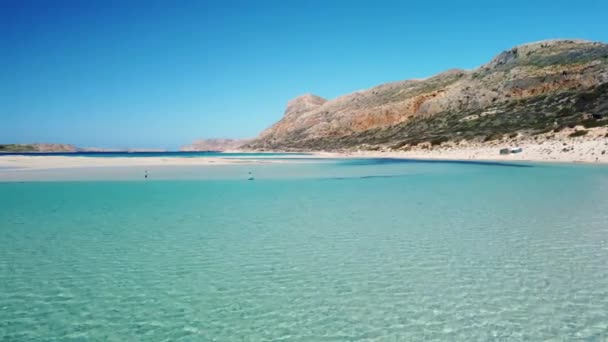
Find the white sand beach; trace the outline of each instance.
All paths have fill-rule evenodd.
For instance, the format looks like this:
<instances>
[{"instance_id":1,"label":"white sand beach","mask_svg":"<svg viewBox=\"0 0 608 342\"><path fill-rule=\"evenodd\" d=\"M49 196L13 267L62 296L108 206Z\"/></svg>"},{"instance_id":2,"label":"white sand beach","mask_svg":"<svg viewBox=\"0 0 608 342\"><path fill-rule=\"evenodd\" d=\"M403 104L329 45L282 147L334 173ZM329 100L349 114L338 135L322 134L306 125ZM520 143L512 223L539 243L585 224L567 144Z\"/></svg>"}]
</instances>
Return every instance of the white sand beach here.
<instances>
[{"instance_id":1,"label":"white sand beach","mask_svg":"<svg viewBox=\"0 0 608 342\"><path fill-rule=\"evenodd\" d=\"M522 136L487 142L471 142L447 143L440 146L420 145L404 150L381 149L376 151L315 152L305 155L294 155L287 159L279 159L261 156L243 157L215 157L193 158L171 157L111 157L34 156L14 155L0 156L0 181L8 181L36 179L41 172L51 176L43 178L61 179L72 170L100 174L100 170L114 169L113 174L128 174L139 175L149 168L167 170L178 168L189 169L218 165L253 165L302 162L297 159L352 158L393 158L447 160L501 161L509 162L513 161L608 164L608 128L589 129L586 135L579 137L568 136L575 130L532 136ZM521 153L499 154L501 148L522 148Z\"/></svg>"},{"instance_id":2,"label":"white sand beach","mask_svg":"<svg viewBox=\"0 0 608 342\"><path fill-rule=\"evenodd\" d=\"M0 156L0 169L50 169L73 168L84 167L88 168L97 167L114 167L121 166L125 167L142 166L189 166L212 165L221 165L245 163L255 163L270 162L262 160L263 158L249 160L245 158L241 159L213 157L195 158L169 157L83 157L61 156L43 156L7 155L5 156Z\"/></svg>"},{"instance_id":3,"label":"white sand beach","mask_svg":"<svg viewBox=\"0 0 608 342\"><path fill-rule=\"evenodd\" d=\"M582 126L556 133L553 132L534 136L521 136L486 142L475 142L463 141L456 143L451 142L436 146L424 144L404 150L381 149L377 151L367 151L363 150L343 153L321 153L317 155L339 157L375 157L450 160L515 161L574 163L608 163L608 127L588 129L586 135L578 137L569 137L574 131L584 129ZM523 152L504 155L499 153L502 148L521 148Z\"/></svg>"},{"instance_id":4,"label":"white sand beach","mask_svg":"<svg viewBox=\"0 0 608 342\"><path fill-rule=\"evenodd\" d=\"M169 179L174 175L179 174L186 178L203 173L217 173L216 166L258 165L285 162L280 160L265 159L265 157L247 158L230 158L208 157L196 158L174 157L87 157L65 156L40 156L6 155L0 157L0 181L62 180L101 180L124 179L143 179L144 173L150 172L150 177L156 179Z\"/></svg>"}]
</instances>

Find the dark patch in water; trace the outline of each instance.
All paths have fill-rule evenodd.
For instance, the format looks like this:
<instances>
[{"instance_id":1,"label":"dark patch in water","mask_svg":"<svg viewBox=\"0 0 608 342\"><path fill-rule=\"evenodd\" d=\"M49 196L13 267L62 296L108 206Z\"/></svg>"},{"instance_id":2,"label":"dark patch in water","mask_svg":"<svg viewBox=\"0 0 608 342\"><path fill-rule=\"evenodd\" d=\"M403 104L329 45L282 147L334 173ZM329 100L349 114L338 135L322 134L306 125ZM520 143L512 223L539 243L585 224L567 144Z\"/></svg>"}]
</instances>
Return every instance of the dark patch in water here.
<instances>
[{"instance_id":1,"label":"dark patch in water","mask_svg":"<svg viewBox=\"0 0 608 342\"><path fill-rule=\"evenodd\" d=\"M412 176L412 174L404 174L400 175L373 175L346 177L334 177L322 178L319 180L349 180L364 179L385 178L398 178Z\"/></svg>"},{"instance_id":2,"label":"dark patch in water","mask_svg":"<svg viewBox=\"0 0 608 342\"><path fill-rule=\"evenodd\" d=\"M365 179L382 178L392 178L405 177L410 175L369 175L367 176L362 176L357 178L361 179Z\"/></svg>"},{"instance_id":3,"label":"dark patch in water","mask_svg":"<svg viewBox=\"0 0 608 342\"><path fill-rule=\"evenodd\" d=\"M520 167L528 168L529 167L533 167L532 165L509 163L486 161L451 160L432 160L412 159L390 158L362 158L358 159L347 159L340 163L342 165L349 166L378 165L397 164L420 163L452 164L462 164L486 166Z\"/></svg>"}]
</instances>

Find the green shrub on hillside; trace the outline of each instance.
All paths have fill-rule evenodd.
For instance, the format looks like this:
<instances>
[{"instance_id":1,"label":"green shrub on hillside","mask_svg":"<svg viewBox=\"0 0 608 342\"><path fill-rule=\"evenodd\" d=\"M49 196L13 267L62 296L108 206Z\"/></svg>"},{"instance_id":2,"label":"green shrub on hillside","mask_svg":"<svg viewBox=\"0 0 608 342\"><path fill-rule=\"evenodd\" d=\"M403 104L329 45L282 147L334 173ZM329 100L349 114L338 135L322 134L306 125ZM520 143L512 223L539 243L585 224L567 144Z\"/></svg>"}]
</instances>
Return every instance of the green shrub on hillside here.
<instances>
[{"instance_id":1,"label":"green shrub on hillside","mask_svg":"<svg viewBox=\"0 0 608 342\"><path fill-rule=\"evenodd\" d=\"M581 122L581 124L586 128L590 128L607 126L608 124L608 120L600 120L592 119L588 119Z\"/></svg>"},{"instance_id":2,"label":"green shrub on hillside","mask_svg":"<svg viewBox=\"0 0 608 342\"><path fill-rule=\"evenodd\" d=\"M580 131L576 131L570 134L569 133L569 137L578 137L586 135L589 132L586 130L578 130Z\"/></svg>"},{"instance_id":3,"label":"green shrub on hillside","mask_svg":"<svg viewBox=\"0 0 608 342\"><path fill-rule=\"evenodd\" d=\"M495 140L502 139L503 135L500 133L493 133L485 137L483 141L486 142Z\"/></svg>"},{"instance_id":4,"label":"green shrub on hillside","mask_svg":"<svg viewBox=\"0 0 608 342\"><path fill-rule=\"evenodd\" d=\"M436 138L435 138L430 141L431 145L434 146L440 145L445 142L449 141L449 138L444 136Z\"/></svg>"}]
</instances>

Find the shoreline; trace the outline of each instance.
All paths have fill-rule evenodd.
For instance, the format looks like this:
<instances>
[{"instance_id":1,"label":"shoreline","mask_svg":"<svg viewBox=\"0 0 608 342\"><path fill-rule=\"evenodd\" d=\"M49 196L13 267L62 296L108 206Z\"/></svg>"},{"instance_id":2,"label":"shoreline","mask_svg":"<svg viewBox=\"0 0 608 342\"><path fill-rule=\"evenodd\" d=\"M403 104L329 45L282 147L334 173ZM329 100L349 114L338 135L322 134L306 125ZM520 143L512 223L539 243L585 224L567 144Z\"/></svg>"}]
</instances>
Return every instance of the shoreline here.
<instances>
[{"instance_id":1,"label":"shoreline","mask_svg":"<svg viewBox=\"0 0 608 342\"><path fill-rule=\"evenodd\" d=\"M287 159L277 159L262 156L248 157L117 157L110 158L104 157L42 156L6 155L0 156L0 174L7 171L12 172L17 172L21 170L38 170L115 167L202 166L278 164L301 162L311 160L361 158L384 158L425 160L511 162L569 163L574 164L608 164L608 138L603 141L577 143L566 145L553 143L529 144L519 144L515 147L522 147L523 152L504 155L499 154L500 145L490 144L462 146L451 146L428 148L421 147L405 151L386 150L382 151L364 150L334 152L330 151L307 151L305 155L297 155L291 156Z\"/></svg>"},{"instance_id":2,"label":"shoreline","mask_svg":"<svg viewBox=\"0 0 608 342\"><path fill-rule=\"evenodd\" d=\"M506 162L526 162L588 164L608 164L608 127L591 128L587 129L581 126L577 126L571 129L565 129L559 132L550 132L531 136L520 134L491 141L471 141L447 142L435 147L428 143L397 149L386 146L368 146L368 149L363 149L350 151L334 152L317 151L312 153L321 156L339 158L389 158L433 160ZM500 150L504 148L522 148L521 153L500 154ZM580 131L586 132L584 136L571 137L573 133Z\"/></svg>"},{"instance_id":3,"label":"shoreline","mask_svg":"<svg viewBox=\"0 0 608 342\"><path fill-rule=\"evenodd\" d=\"M563 159L533 159L525 155L525 151L521 154L504 156L497 158L496 153L485 155L486 151L473 150L452 150L450 154L440 150L425 152L390 152L364 151L340 153L330 152L314 152L305 156L295 156L287 160L259 158L261 157L237 159L208 157L200 158L182 158L176 157L168 158L146 157L114 158L88 157L84 158L68 157L29 157L23 156L10 159L0 156L0 184L8 182L87 181L97 181L148 180L142 176L149 172L153 180L206 179L241 179L252 169L256 175L261 174L267 175L267 167L284 165L289 175L303 168L305 164L315 164L340 159L371 159L382 158L405 159L422 162L429 161L484 163L498 163L513 164L518 162L525 163L547 163L556 164L605 167L608 163L608 158L593 162ZM474 153L468 158L468 153Z\"/></svg>"},{"instance_id":4,"label":"shoreline","mask_svg":"<svg viewBox=\"0 0 608 342\"><path fill-rule=\"evenodd\" d=\"M369 151L363 150L348 152L312 152L316 155L328 158L385 158L446 161L475 161L498 162L527 162L573 164L585 164L589 165L600 164L608 164L608 139L606 143L590 144L592 146L557 146L539 145L519 144L513 147L523 148L521 153L512 153L505 155L500 154L500 146L445 147L430 149L419 148L406 151Z\"/></svg>"},{"instance_id":5,"label":"shoreline","mask_svg":"<svg viewBox=\"0 0 608 342\"><path fill-rule=\"evenodd\" d=\"M448 142L435 147L427 143L400 149L391 149L390 147L374 146L370 148L350 151L298 151L307 155L294 155L286 159L258 155L242 157L225 156L199 157L156 156L152 157L132 157L56 156L50 155L46 156L4 155L0 156L0 180L19 178L19 172L32 172L48 170L94 169L107 167L142 168L151 167L198 167L207 166L279 164L305 162L312 160L356 158L388 158L422 160L471 161L504 162L529 162L575 164L608 164L608 127L587 130L587 134L579 137L570 137L573 131L584 129L577 127L575 129L530 136L519 136L484 142L472 141ZM298 153L295 151L253 151L233 150L225 152L260 153ZM499 154L501 148L522 148L522 153Z\"/></svg>"}]
</instances>

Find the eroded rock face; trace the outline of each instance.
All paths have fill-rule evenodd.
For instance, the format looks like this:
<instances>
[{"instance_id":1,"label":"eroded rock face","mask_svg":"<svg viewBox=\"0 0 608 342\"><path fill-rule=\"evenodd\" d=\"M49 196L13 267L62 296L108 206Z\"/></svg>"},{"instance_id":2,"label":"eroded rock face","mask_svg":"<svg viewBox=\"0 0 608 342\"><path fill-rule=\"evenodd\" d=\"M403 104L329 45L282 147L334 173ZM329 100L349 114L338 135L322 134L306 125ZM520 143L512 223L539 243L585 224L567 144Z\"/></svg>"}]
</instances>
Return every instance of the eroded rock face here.
<instances>
[{"instance_id":1,"label":"eroded rock face","mask_svg":"<svg viewBox=\"0 0 608 342\"><path fill-rule=\"evenodd\" d=\"M555 40L522 45L501 53L488 63L474 70L451 70L423 80L412 80L385 84L328 101L308 93L289 102L284 117L246 146L250 148L285 149L325 149L354 147L363 144L384 144L412 142L441 136L450 140L463 136L471 138L482 137L489 133L501 133L547 129L551 125L567 123L578 120L585 112L603 110L605 101L602 86L608 82L608 44L576 40ZM478 115L476 120L460 120L471 115ZM586 100L579 97L588 94L594 94ZM492 115L479 115L485 112L492 112ZM562 101L554 103L548 100Z\"/></svg>"}]
</instances>

